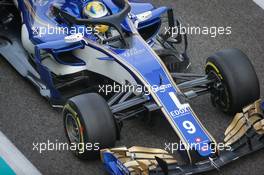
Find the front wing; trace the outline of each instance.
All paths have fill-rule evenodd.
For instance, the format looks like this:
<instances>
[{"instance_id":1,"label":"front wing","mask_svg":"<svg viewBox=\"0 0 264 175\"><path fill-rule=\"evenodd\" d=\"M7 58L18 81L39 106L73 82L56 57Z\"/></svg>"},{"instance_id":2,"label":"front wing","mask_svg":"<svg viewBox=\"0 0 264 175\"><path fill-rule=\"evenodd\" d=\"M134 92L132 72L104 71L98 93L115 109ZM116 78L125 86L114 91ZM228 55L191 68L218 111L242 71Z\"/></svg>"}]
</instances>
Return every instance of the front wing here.
<instances>
[{"instance_id":1,"label":"front wing","mask_svg":"<svg viewBox=\"0 0 264 175\"><path fill-rule=\"evenodd\" d=\"M254 103L244 108L242 113L237 113L225 132L225 137L224 142L226 147L230 145L231 149L227 150L221 151L220 150L218 156L212 157L206 160L192 164L180 165L174 156L165 150L152 148L136 147L127 148L125 147L101 150L101 156L102 160L108 172L112 175L129 175L168 174L175 175L200 173L216 169L220 171L220 168L226 164L231 162L241 157L261 149L264 147L264 122L263 107L264 103L259 100Z\"/></svg>"}]
</instances>

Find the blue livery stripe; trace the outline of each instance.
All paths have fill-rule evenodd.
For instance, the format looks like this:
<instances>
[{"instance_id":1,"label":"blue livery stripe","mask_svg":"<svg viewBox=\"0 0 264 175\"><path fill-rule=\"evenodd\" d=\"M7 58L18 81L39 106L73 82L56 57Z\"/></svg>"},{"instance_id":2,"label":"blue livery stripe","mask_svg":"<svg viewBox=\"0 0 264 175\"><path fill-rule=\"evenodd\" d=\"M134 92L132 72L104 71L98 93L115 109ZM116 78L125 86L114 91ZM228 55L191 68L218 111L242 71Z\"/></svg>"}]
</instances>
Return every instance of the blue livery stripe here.
<instances>
[{"instance_id":1,"label":"blue livery stripe","mask_svg":"<svg viewBox=\"0 0 264 175\"><path fill-rule=\"evenodd\" d=\"M201 124L196 117L189 104L181 104L176 95L179 93L178 89L174 87L173 83L163 68L156 55L152 53L151 49L143 43L139 37L135 36L133 39L133 48L125 50L112 50L137 70L140 75L144 78L150 87L156 87L154 92L159 101L165 110L167 114L172 120L180 135L180 137L184 139L183 141L189 145L192 149L197 150L200 155L206 157L211 155L212 151L208 146L213 142L212 139L207 132L203 128ZM204 146L207 145L207 147Z\"/></svg>"}]
</instances>

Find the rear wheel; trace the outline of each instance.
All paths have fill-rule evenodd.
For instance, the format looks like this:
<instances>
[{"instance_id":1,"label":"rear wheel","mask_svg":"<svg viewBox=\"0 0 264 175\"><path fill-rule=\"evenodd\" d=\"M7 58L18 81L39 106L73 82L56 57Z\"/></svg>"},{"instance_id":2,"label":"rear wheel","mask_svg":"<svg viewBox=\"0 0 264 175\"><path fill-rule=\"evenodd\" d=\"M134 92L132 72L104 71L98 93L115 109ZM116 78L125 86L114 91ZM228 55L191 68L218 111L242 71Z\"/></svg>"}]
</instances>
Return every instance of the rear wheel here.
<instances>
[{"instance_id":1,"label":"rear wheel","mask_svg":"<svg viewBox=\"0 0 264 175\"><path fill-rule=\"evenodd\" d=\"M243 107L259 99L260 97L260 91L259 82L256 73L252 64L247 56L241 51L237 49L227 49L216 53L212 56L207 59L205 71L208 76L216 79L215 83L211 87L212 91L211 95L212 103L223 111L227 113L235 113L241 111Z\"/></svg>"},{"instance_id":2,"label":"rear wheel","mask_svg":"<svg viewBox=\"0 0 264 175\"><path fill-rule=\"evenodd\" d=\"M102 149L115 146L116 137L116 125L112 113L109 108L105 100L99 95L95 93L90 94L83 94L69 99L65 106L63 111L64 125L65 131L68 139L71 145L76 147L75 153L78 158L83 159L95 159L99 157L99 153L100 149Z\"/></svg>"}]
</instances>

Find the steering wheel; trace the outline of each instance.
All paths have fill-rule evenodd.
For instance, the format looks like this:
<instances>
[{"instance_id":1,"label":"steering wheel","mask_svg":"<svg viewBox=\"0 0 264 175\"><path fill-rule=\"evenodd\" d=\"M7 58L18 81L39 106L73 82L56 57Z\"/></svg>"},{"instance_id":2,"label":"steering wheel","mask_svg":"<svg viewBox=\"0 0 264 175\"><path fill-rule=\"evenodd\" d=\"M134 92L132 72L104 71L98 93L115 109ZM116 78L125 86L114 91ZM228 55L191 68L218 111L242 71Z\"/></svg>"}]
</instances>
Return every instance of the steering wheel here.
<instances>
[{"instance_id":1,"label":"steering wheel","mask_svg":"<svg viewBox=\"0 0 264 175\"><path fill-rule=\"evenodd\" d=\"M121 37L121 39L124 43L126 47L128 45L126 41L123 33L121 24L127 16L131 9L130 5L124 0L112 0L112 1L118 8L123 9L118 12L118 13L103 17L99 18L94 18L84 19L73 16L66 12L62 10L58 7L56 6L52 6L52 11L54 16L58 17L65 20L68 23L72 25L74 24L81 25L97 25L101 24L110 26L115 28L119 33Z\"/></svg>"}]
</instances>

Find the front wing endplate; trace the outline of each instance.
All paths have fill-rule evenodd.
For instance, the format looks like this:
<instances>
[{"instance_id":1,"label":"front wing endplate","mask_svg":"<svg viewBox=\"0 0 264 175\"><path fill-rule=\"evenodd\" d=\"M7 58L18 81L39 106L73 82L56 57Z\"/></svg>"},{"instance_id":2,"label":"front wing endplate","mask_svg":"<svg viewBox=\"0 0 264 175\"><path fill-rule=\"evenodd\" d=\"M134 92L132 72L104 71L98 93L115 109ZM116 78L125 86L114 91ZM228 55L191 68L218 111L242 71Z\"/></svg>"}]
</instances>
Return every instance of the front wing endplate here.
<instances>
[{"instance_id":1,"label":"front wing endplate","mask_svg":"<svg viewBox=\"0 0 264 175\"><path fill-rule=\"evenodd\" d=\"M107 168L108 172L109 172L113 175L121 175L125 174L136 175L148 175L150 170L157 168L158 164L157 159L159 158L166 162L168 164L173 164L177 163L176 159L170 154L166 151L161 149L151 148L141 147L135 146L128 149L127 147L122 147L118 148L108 149L101 150L101 154L102 160L105 165Z\"/></svg>"}]
</instances>

